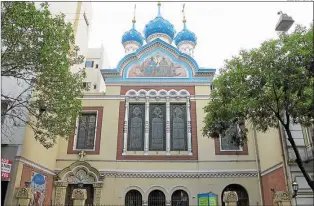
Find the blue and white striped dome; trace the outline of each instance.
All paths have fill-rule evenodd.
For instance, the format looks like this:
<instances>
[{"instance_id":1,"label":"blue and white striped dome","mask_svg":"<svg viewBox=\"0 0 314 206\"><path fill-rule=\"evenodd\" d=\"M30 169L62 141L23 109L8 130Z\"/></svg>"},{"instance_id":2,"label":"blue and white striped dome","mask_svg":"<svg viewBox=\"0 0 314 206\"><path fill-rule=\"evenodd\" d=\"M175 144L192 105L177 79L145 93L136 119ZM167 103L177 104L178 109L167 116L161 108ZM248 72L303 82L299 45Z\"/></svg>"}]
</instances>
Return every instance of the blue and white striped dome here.
<instances>
[{"instance_id":1,"label":"blue and white striped dome","mask_svg":"<svg viewBox=\"0 0 314 206\"><path fill-rule=\"evenodd\" d=\"M141 47L143 44L144 39L142 35L135 29L135 21L133 21L133 25L132 29L128 30L130 31L125 32L123 36L122 37L122 44L126 44L124 43L131 41L129 42L134 41L140 44Z\"/></svg>"},{"instance_id":2,"label":"blue and white striped dome","mask_svg":"<svg viewBox=\"0 0 314 206\"><path fill-rule=\"evenodd\" d=\"M176 36L174 40L176 45L177 45L181 42L185 41L189 41L195 44L196 46L197 42L197 38L195 34L191 31L186 28L185 22L184 21L184 26L183 30L179 32Z\"/></svg>"}]
</instances>

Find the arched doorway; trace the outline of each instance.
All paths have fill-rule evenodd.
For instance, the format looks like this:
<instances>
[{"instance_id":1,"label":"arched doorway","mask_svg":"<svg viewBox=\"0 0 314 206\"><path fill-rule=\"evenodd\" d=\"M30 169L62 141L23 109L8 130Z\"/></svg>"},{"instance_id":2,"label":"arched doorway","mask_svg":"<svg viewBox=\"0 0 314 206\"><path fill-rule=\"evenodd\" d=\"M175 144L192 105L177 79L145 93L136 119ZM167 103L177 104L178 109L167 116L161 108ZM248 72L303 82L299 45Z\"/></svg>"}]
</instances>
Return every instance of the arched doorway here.
<instances>
[{"instance_id":1,"label":"arched doorway","mask_svg":"<svg viewBox=\"0 0 314 206\"><path fill-rule=\"evenodd\" d=\"M174 192L173 193L171 197L172 206L189 206L189 198L187 193L183 190L177 190Z\"/></svg>"},{"instance_id":2,"label":"arched doorway","mask_svg":"<svg viewBox=\"0 0 314 206\"><path fill-rule=\"evenodd\" d=\"M131 190L127 192L125 196L125 206L142 206L142 196L140 192L136 190Z\"/></svg>"},{"instance_id":3,"label":"arched doorway","mask_svg":"<svg viewBox=\"0 0 314 206\"><path fill-rule=\"evenodd\" d=\"M231 184L224 188L224 189L221 196L222 206L225 206L225 203L223 201L223 196L224 192L229 191L235 191L237 193L238 197L238 201L237 206L249 206L249 197L247 192L245 188L240 185L236 184Z\"/></svg>"},{"instance_id":4,"label":"arched doorway","mask_svg":"<svg viewBox=\"0 0 314 206\"><path fill-rule=\"evenodd\" d=\"M165 195L162 191L158 190L154 190L151 192L150 193L148 197L148 206L165 206L166 204L166 200Z\"/></svg>"}]
</instances>

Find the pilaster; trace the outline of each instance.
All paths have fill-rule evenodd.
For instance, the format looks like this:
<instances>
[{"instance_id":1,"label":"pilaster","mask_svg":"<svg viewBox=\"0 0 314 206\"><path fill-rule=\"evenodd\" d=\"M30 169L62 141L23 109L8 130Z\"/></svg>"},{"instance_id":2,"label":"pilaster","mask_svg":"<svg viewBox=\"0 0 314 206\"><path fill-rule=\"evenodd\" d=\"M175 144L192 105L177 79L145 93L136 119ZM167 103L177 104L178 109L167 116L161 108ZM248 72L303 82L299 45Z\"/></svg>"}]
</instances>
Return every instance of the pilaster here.
<instances>
[{"instance_id":1,"label":"pilaster","mask_svg":"<svg viewBox=\"0 0 314 206\"><path fill-rule=\"evenodd\" d=\"M126 155L127 147L127 143L128 127L128 117L129 113L128 115L129 111L129 101L127 97L125 105L125 111L124 126L123 145L123 150L122 155Z\"/></svg>"},{"instance_id":2,"label":"pilaster","mask_svg":"<svg viewBox=\"0 0 314 206\"><path fill-rule=\"evenodd\" d=\"M144 142L144 155L148 155L149 147L149 99L150 98L146 97L145 108L145 132L144 139L145 137Z\"/></svg>"},{"instance_id":3,"label":"pilaster","mask_svg":"<svg viewBox=\"0 0 314 206\"><path fill-rule=\"evenodd\" d=\"M55 201L54 201L56 206L60 206L65 204L66 192L66 191L68 184L67 182L55 182Z\"/></svg>"},{"instance_id":4,"label":"pilaster","mask_svg":"<svg viewBox=\"0 0 314 206\"><path fill-rule=\"evenodd\" d=\"M95 183L93 184L94 192L94 205L96 206L100 206L101 204L101 193L103 185L103 183Z\"/></svg>"},{"instance_id":5,"label":"pilaster","mask_svg":"<svg viewBox=\"0 0 314 206\"><path fill-rule=\"evenodd\" d=\"M166 100L166 155L170 155L171 144L170 139L171 136L170 131L170 106L169 97L167 97Z\"/></svg>"}]
</instances>

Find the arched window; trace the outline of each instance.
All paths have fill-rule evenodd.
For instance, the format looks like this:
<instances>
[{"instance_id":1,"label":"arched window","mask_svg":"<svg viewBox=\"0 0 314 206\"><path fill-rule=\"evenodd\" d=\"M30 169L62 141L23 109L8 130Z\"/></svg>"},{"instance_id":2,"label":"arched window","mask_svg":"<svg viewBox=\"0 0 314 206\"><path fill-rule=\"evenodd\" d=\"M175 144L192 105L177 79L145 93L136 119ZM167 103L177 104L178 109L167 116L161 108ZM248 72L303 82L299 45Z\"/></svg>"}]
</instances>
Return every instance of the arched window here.
<instances>
[{"instance_id":1,"label":"arched window","mask_svg":"<svg viewBox=\"0 0 314 206\"><path fill-rule=\"evenodd\" d=\"M172 195L171 199L172 205L173 206L189 206L189 199L188 195L185 191L181 190L176 190Z\"/></svg>"},{"instance_id":2,"label":"arched window","mask_svg":"<svg viewBox=\"0 0 314 206\"><path fill-rule=\"evenodd\" d=\"M163 192L159 190L155 190L151 192L150 193L148 199L148 206L165 206L166 204L165 196Z\"/></svg>"},{"instance_id":3,"label":"arched window","mask_svg":"<svg viewBox=\"0 0 314 206\"><path fill-rule=\"evenodd\" d=\"M125 206L142 206L142 196L140 192L136 190L131 190L127 192L125 198Z\"/></svg>"},{"instance_id":4,"label":"arched window","mask_svg":"<svg viewBox=\"0 0 314 206\"><path fill-rule=\"evenodd\" d=\"M237 206L249 206L249 197L247 192L245 188L240 185L236 184L232 184L230 185L229 185L223 190L221 198L222 202L222 206L225 206L225 203L223 201L223 196L224 192L229 191L235 191L237 193L238 197L238 201Z\"/></svg>"}]
</instances>

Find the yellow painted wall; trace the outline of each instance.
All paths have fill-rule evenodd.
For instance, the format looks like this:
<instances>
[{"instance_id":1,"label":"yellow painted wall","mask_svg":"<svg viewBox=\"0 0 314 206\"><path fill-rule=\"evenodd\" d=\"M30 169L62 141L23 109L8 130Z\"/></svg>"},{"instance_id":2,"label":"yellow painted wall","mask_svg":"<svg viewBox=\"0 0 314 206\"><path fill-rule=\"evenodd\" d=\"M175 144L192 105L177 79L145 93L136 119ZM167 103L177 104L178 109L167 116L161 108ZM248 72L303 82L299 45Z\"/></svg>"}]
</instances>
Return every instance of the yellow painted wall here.
<instances>
[{"instance_id":1,"label":"yellow painted wall","mask_svg":"<svg viewBox=\"0 0 314 206\"><path fill-rule=\"evenodd\" d=\"M258 132L257 135L257 140L259 151L261 170L262 172L268 169L273 166L283 162L282 152L280 140L279 133L278 129L271 129L266 132L267 133Z\"/></svg>"},{"instance_id":2,"label":"yellow painted wall","mask_svg":"<svg viewBox=\"0 0 314 206\"><path fill-rule=\"evenodd\" d=\"M221 194L223 190L226 186L230 184L235 183L242 185L247 191L249 196L250 205L256 205L257 202L259 202L259 196L257 178L240 178L236 180L232 178L200 178L190 179L186 178L182 179L176 178L167 178L169 179L159 178L154 179L148 178L127 178L129 179L121 178L105 178L104 185L102 192L101 202L105 202L106 204L119 205L124 205L124 198L126 193L128 190L133 188L129 186L136 186L136 189L144 191L143 200L146 201L148 196L149 192L155 189L158 189L164 192L167 200L171 200L171 195L175 190L176 186L183 186L189 195L189 205L197 205L197 194L201 193L205 193L210 191L218 195L218 202L221 206Z\"/></svg>"},{"instance_id":3,"label":"yellow painted wall","mask_svg":"<svg viewBox=\"0 0 314 206\"><path fill-rule=\"evenodd\" d=\"M119 110L120 100L82 100L82 106L90 106L90 107L94 106L103 107L103 112L102 127L100 147L100 155L87 155L85 159L112 160L116 160L117 137L118 128ZM74 154L68 155L67 150L68 144L66 140L61 140L59 146L59 152L57 158L60 159L71 159L75 158L79 159L78 155Z\"/></svg>"},{"instance_id":4,"label":"yellow painted wall","mask_svg":"<svg viewBox=\"0 0 314 206\"><path fill-rule=\"evenodd\" d=\"M58 144L55 144L53 148L47 149L41 145L38 141L35 140L33 130L29 127L27 126L25 130L25 134L23 144L23 148L21 154L21 156L27 159L47 168L51 170L55 170L56 159L58 151ZM58 139L57 142L58 143Z\"/></svg>"},{"instance_id":5,"label":"yellow painted wall","mask_svg":"<svg viewBox=\"0 0 314 206\"><path fill-rule=\"evenodd\" d=\"M198 95L210 95L210 86L195 86L195 94Z\"/></svg>"},{"instance_id":6,"label":"yellow painted wall","mask_svg":"<svg viewBox=\"0 0 314 206\"><path fill-rule=\"evenodd\" d=\"M119 86L106 86L106 95L120 95L120 91L121 87Z\"/></svg>"}]
</instances>

